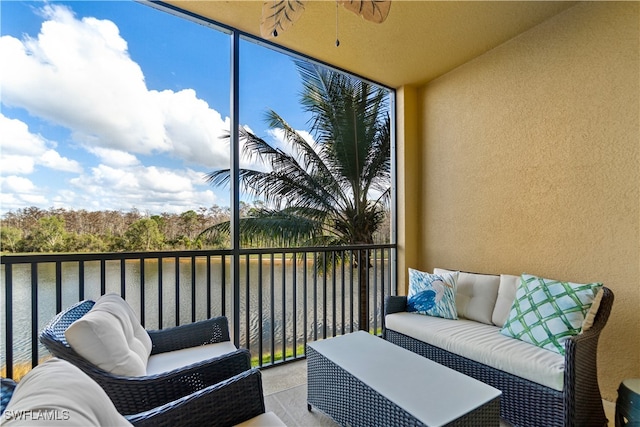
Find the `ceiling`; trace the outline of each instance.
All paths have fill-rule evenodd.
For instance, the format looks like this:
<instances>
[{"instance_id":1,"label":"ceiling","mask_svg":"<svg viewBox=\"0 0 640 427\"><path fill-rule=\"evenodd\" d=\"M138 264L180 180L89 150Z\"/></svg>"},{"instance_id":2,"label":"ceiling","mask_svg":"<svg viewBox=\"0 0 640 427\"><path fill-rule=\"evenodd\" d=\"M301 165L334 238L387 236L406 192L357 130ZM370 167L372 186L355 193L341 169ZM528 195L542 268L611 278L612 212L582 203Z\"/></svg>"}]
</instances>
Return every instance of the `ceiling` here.
<instances>
[{"instance_id":1,"label":"ceiling","mask_svg":"<svg viewBox=\"0 0 640 427\"><path fill-rule=\"evenodd\" d=\"M338 8L338 36L341 44L336 48L336 5L335 1L306 1L304 13L292 27L271 40L279 45L393 88L423 84L478 56L574 5L577 2L533 1L420 1L392 0L391 9L387 20L381 24L370 23L342 7ZM171 0L165 3L260 37L260 21L263 1L240 0L224 1L197 1Z\"/></svg>"}]
</instances>

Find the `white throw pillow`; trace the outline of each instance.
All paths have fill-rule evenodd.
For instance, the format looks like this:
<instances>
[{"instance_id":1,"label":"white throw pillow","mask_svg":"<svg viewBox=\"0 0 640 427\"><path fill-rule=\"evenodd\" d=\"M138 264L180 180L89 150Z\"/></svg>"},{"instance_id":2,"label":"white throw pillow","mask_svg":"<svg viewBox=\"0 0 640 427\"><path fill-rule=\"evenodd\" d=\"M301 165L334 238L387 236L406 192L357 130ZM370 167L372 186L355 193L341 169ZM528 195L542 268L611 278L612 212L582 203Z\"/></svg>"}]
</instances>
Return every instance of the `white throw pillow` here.
<instances>
[{"instance_id":1,"label":"white throw pillow","mask_svg":"<svg viewBox=\"0 0 640 427\"><path fill-rule=\"evenodd\" d=\"M131 424L118 412L106 393L101 387L77 367L61 359L53 358L39 365L29 372L19 383L2 417L2 425L7 427L24 426L130 426Z\"/></svg>"},{"instance_id":2,"label":"white throw pillow","mask_svg":"<svg viewBox=\"0 0 640 427\"><path fill-rule=\"evenodd\" d=\"M497 298L492 316L492 321L496 326L503 327L508 317L515 298L516 292L520 283L520 276L502 274L500 277L500 281Z\"/></svg>"},{"instance_id":3,"label":"white throw pillow","mask_svg":"<svg viewBox=\"0 0 640 427\"><path fill-rule=\"evenodd\" d=\"M457 283L455 298L457 312L460 317L476 321L487 324L492 324L492 316L497 298L500 281L500 277L496 275L490 275L474 273L459 272ZM453 271L438 268L434 268L434 274L440 274L453 273Z\"/></svg>"},{"instance_id":4,"label":"white throw pillow","mask_svg":"<svg viewBox=\"0 0 640 427\"><path fill-rule=\"evenodd\" d=\"M152 346L151 339L140 323L130 306L118 294L106 294L98 299L92 309L86 314L71 324L65 332L65 336L70 346L80 355L95 365L115 375L130 376L144 376Z\"/></svg>"}]
</instances>

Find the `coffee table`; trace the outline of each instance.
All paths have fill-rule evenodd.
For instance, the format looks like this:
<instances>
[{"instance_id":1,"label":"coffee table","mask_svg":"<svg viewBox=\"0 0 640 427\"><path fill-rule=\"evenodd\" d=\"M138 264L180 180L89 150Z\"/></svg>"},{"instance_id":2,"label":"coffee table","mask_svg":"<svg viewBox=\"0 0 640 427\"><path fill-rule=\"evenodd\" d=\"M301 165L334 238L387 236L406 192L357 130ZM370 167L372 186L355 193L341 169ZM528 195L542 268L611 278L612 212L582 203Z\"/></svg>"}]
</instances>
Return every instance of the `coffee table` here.
<instances>
[{"instance_id":1,"label":"coffee table","mask_svg":"<svg viewBox=\"0 0 640 427\"><path fill-rule=\"evenodd\" d=\"M375 426L500 426L499 412L501 391L366 332L360 331L345 335L307 344L308 383L307 398L309 410L318 409L342 425L370 427Z\"/></svg>"}]
</instances>

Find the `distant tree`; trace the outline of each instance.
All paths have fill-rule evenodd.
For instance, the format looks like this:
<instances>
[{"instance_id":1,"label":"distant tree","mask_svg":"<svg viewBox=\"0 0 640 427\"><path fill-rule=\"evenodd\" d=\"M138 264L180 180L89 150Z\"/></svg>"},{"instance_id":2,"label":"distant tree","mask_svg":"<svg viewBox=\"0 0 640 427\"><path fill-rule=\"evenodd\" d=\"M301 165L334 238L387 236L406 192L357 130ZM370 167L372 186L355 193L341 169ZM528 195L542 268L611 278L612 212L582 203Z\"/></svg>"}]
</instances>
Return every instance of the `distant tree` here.
<instances>
[{"instance_id":1,"label":"distant tree","mask_svg":"<svg viewBox=\"0 0 640 427\"><path fill-rule=\"evenodd\" d=\"M142 218L130 225L125 234L126 249L137 251L146 251L162 249L164 244L164 237L159 228L158 222L151 218Z\"/></svg>"},{"instance_id":2,"label":"distant tree","mask_svg":"<svg viewBox=\"0 0 640 427\"><path fill-rule=\"evenodd\" d=\"M28 236L24 240L25 250L29 252L58 252L66 250L64 246L66 233L64 220L57 216L47 216L39 219L36 225Z\"/></svg>"},{"instance_id":3,"label":"distant tree","mask_svg":"<svg viewBox=\"0 0 640 427\"><path fill-rule=\"evenodd\" d=\"M18 252L23 233L19 228L8 226L0 226L0 243L1 247L0 250L6 252Z\"/></svg>"},{"instance_id":4,"label":"distant tree","mask_svg":"<svg viewBox=\"0 0 640 427\"><path fill-rule=\"evenodd\" d=\"M199 224L199 216L194 210L190 210L180 214L179 221L181 228L182 234L190 239L194 239L200 231L198 228Z\"/></svg>"},{"instance_id":5,"label":"distant tree","mask_svg":"<svg viewBox=\"0 0 640 427\"><path fill-rule=\"evenodd\" d=\"M133 224L144 218L138 210L134 209L127 212L112 210L97 211L75 210L60 208L51 208L47 210L31 207L8 212L2 215L0 227L0 249L6 253L27 252L113 252L133 250L129 239L134 231L129 230ZM201 207L181 213L164 213L150 217L156 222L162 239L161 245L156 241L151 245L156 249L175 250L229 247L229 238L217 241L200 239L197 234L199 230L230 218L230 208L215 205L210 207ZM63 224L63 230L57 230L52 222ZM145 250L146 244L138 243L138 250ZM43 219L56 216L57 220ZM136 224L132 230L141 226ZM245 210L250 209L248 205Z\"/></svg>"},{"instance_id":6,"label":"distant tree","mask_svg":"<svg viewBox=\"0 0 640 427\"><path fill-rule=\"evenodd\" d=\"M67 233L65 244L66 251L71 252L104 252L109 250L109 242L98 236L91 234L83 233L85 234Z\"/></svg>"}]
</instances>

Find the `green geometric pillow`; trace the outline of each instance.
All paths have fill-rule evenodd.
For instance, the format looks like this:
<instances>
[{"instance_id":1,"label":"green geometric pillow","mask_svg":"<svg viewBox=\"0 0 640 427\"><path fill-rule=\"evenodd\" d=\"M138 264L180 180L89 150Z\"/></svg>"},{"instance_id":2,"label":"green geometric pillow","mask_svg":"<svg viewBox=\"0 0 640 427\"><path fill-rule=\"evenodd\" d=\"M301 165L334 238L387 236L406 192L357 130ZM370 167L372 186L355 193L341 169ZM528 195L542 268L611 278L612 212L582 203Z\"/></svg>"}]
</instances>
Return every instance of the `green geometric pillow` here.
<instances>
[{"instance_id":1,"label":"green geometric pillow","mask_svg":"<svg viewBox=\"0 0 640 427\"><path fill-rule=\"evenodd\" d=\"M579 284L542 278L522 273L520 285L517 290L515 299L506 322L501 331L503 335L512 337L561 354L565 354L564 342L570 337L579 334L586 315L597 293L603 285L602 283Z\"/></svg>"}]
</instances>

